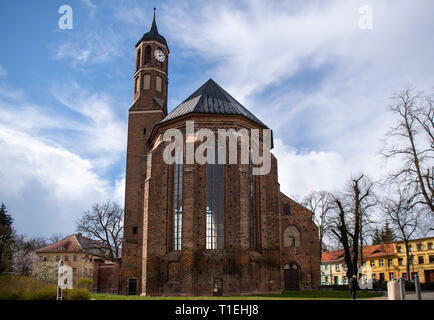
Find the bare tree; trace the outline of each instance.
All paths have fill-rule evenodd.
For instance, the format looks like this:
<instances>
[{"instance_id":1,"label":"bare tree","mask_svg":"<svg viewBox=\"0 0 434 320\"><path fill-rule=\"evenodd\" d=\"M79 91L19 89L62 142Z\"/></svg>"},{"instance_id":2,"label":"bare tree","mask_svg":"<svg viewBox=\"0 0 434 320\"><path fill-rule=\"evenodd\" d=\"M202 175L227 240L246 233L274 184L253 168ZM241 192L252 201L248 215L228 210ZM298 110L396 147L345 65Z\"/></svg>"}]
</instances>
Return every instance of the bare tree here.
<instances>
[{"instance_id":1,"label":"bare tree","mask_svg":"<svg viewBox=\"0 0 434 320\"><path fill-rule=\"evenodd\" d=\"M360 251L360 262L364 261L362 247L364 243L363 235L367 233L363 228L370 222L369 217L370 209L377 204L377 200L373 190L374 184L369 178L362 174L353 179L348 183L345 191L341 193L337 193L333 195L335 207L332 209L335 215L331 217L331 231L337 238L342 245L344 250L344 259L347 266L347 278L357 273L359 257L358 255Z\"/></svg>"},{"instance_id":2,"label":"bare tree","mask_svg":"<svg viewBox=\"0 0 434 320\"><path fill-rule=\"evenodd\" d=\"M48 242L51 243L55 243L66 238L67 236L66 234L60 233L54 233L48 238Z\"/></svg>"},{"instance_id":3,"label":"bare tree","mask_svg":"<svg viewBox=\"0 0 434 320\"><path fill-rule=\"evenodd\" d=\"M318 227L319 232L320 250L320 257L325 248L325 239L329 231L330 223L329 218L331 209L333 205L333 196L331 193L324 191L313 191L305 197L303 201L302 200L303 205L313 212L313 220Z\"/></svg>"},{"instance_id":4,"label":"bare tree","mask_svg":"<svg viewBox=\"0 0 434 320\"><path fill-rule=\"evenodd\" d=\"M401 160L403 165L395 172L391 174L390 181L394 182L398 181L410 192L415 204L420 203L428 207L433 214L434 212L434 185L433 181L434 157L434 109L432 97L424 97L422 93L414 93L414 89L407 89L400 92L393 97L393 103L390 110L397 115L399 120L386 136L386 143L382 153L386 159L397 158Z\"/></svg>"},{"instance_id":5,"label":"bare tree","mask_svg":"<svg viewBox=\"0 0 434 320\"><path fill-rule=\"evenodd\" d=\"M15 274L30 276L32 273L34 259L35 255L34 252L38 249L43 247L47 245L46 239L42 238L32 238L28 240L23 236L22 235L14 237L13 242L12 241L13 261L12 269Z\"/></svg>"},{"instance_id":6,"label":"bare tree","mask_svg":"<svg viewBox=\"0 0 434 320\"><path fill-rule=\"evenodd\" d=\"M413 237L419 233L422 234L426 231L424 226L428 226L424 222L424 215L426 211L425 207L415 204L416 195L409 193L407 188L403 188L399 184L395 186L394 191L391 195L385 198L381 202L381 208L387 220L391 225L392 230L395 231L396 238L404 242L406 257L406 267L408 280L410 277L410 267L412 260L410 257L409 242Z\"/></svg>"},{"instance_id":7,"label":"bare tree","mask_svg":"<svg viewBox=\"0 0 434 320\"><path fill-rule=\"evenodd\" d=\"M102 203L93 205L92 210L85 211L83 216L77 221L77 231L82 232L94 241L87 241L84 245L84 249L88 254L101 257L112 261L116 258L120 256L120 250L122 241L123 229L123 210L118 203L109 201Z\"/></svg>"}]
</instances>

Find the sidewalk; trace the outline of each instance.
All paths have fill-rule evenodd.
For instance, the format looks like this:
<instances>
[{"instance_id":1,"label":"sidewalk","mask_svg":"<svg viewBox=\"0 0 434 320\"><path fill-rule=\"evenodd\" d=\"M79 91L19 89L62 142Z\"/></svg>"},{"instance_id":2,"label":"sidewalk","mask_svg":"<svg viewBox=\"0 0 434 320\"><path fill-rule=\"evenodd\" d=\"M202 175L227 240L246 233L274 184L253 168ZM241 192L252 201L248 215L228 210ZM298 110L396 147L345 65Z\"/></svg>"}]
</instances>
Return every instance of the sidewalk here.
<instances>
[{"instance_id":1,"label":"sidewalk","mask_svg":"<svg viewBox=\"0 0 434 320\"><path fill-rule=\"evenodd\" d=\"M434 300L434 291L422 291L421 296L423 301L424 300ZM406 293L405 300L417 300L416 297L416 295L414 291L409 291L407 292ZM379 297L367 299L365 300L388 300L387 293L388 292L384 291L384 295L381 297Z\"/></svg>"}]
</instances>

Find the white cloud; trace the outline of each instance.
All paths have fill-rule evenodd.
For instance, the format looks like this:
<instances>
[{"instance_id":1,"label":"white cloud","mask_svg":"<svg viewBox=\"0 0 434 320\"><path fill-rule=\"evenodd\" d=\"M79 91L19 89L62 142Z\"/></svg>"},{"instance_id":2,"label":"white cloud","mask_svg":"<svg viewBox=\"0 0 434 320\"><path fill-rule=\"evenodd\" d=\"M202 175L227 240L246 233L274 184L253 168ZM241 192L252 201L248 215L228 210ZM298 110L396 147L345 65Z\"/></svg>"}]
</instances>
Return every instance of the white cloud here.
<instances>
[{"instance_id":1,"label":"white cloud","mask_svg":"<svg viewBox=\"0 0 434 320\"><path fill-rule=\"evenodd\" d=\"M243 1L236 4L226 1L205 3L183 3L174 7L169 3L163 13L163 21L171 32L171 38L186 51L192 50L211 64L210 70L206 70L234 96L274 130L277 144L274 152L278 158L281 188L291 194L304 194L313 189L336 188L353 173L364 171L376 179L397 164L389 163L385 167L378 156L381 140L394 119L387 110L392 92L410 85L427 90L432 87L434 46L429 32L434 26L431 14L434 4L429 1L393 1L376 1L373 5L374 30L361 30L358 26L360 6L367 3L360 1L331 1L295 2Z\"/></svg>"},{"instance_id":2,"label":"white cloud","mask_svg":"<svg viewBox=\"0 0 434 320\"><path fill-rule=\"evenodd\" d=\"M7 76L7 72L5 68L1 65L0 66L0 77L5 77Z\"/></svg>"}]
</instances>

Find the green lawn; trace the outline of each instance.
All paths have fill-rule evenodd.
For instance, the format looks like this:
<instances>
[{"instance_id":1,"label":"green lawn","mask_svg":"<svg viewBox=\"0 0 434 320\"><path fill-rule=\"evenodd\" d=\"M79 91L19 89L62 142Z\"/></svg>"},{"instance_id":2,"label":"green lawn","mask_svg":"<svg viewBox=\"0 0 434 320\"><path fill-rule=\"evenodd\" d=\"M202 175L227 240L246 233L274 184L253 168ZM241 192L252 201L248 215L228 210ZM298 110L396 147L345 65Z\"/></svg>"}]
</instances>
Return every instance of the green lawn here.
<instances>
[{"instance_id":1,"label":"green lawn","mask_svg":"<svg viewBox=\"0 0 434 320\"><path fill-rule=\"evenodd\" d=\"M298 291L296 290L292 291L285 290L279 296L278 294L272 295L232 296L217 297L207 296L196 297L192 296L179 297L173 296L157 296L151 297L119 295L105 294L92 294L92 299L101 300L350 300L350 293L346 290L312 290ZM384 294L380 293L367 291L357 291L357 299L364 299L382 296Z\"/></svg>"}]
</instances>

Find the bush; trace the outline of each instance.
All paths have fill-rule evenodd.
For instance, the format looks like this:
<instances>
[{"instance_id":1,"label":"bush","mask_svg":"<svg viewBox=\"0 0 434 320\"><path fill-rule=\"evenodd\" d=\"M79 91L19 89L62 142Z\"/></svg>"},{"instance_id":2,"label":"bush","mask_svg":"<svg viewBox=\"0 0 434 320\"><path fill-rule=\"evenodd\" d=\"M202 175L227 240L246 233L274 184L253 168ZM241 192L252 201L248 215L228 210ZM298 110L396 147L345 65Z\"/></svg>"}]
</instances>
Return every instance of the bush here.
<instances>
[{"instance_id":1,"label":"bush","mask_svg":"<svg viewBox=\"0 0 434 320\"><path fill-rule=\"evenodd\" d=\"M2 276L0 279L0 300L56 300L56 286L52 284L46 283L29 277L21 276Z\"/></svg>"},{"instance_id":2,"label":"bush","mask_svg":"<svg viewBox=\"0 0 434 320\"><path fill-rule=\"evenodd\" d=\"M63 299L66 300L89 300L91 296L90 292L86 289L82 288L76 288L74 289L69 289L64 291L63 294Z\"/></svg>"},{"instance_id":3,"label":"bush","mask_svg":"<svg viewBox=\"0 0 434 320\"><path fill-rule=\"evenodd\" d=\"M92 287L92 279L80 279L77 284L77 287L80 288L84 288L90 290Z\"/></svg>"}]
</instances>

